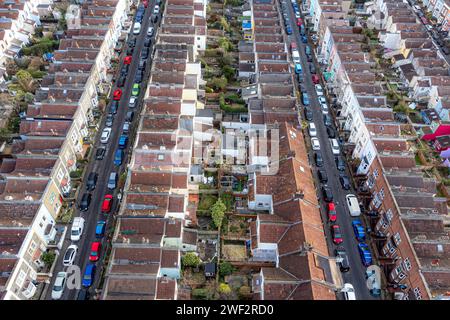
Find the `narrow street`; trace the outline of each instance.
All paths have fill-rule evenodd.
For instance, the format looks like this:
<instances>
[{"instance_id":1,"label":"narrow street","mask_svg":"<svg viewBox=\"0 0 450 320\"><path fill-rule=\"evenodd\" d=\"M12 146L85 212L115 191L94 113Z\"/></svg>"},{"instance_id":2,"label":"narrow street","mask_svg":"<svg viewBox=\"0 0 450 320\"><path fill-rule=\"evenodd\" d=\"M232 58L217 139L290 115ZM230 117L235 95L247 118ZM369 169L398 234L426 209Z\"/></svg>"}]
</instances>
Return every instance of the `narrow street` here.
<instances>
[{"instance_id":1,"label":"narrow street","mask_svg":"<svg viewBox=\"0 0 450 320\"><path fill-rule=\"evenodd\" d=\"M131 152L139 120L140 110L145 93L151 67L154 40L160 20L156 23L148 58L136 106L132 109L128 107L136 72L138 68L140 57L148 27L154 24L149 20L156 0L151 0L145 11L139 35L133 35L134 16L131 25L130 33L122 51L120 57L120 64L114 78L117 83L126 53L126 43L131 37L136 37L136 41L125 83L122 88L122 94L117 112L114 117L111 134L107 144L100 143L100 137L105 126L105 120L111 104L113 92L117 87L115 82L112 88L110 102L101 120L98 133L92 148L91 156L76 203L75 216L81 216L86 220L81 240L75 243L78 247L78 252L73 265L80 266L81 278L89 261L89 257L92 241L102 241L102 247L100 253L100 259L95 263L97 267L93 284L89 287L90 299L94 298L96 289L99 285L100 279L104 268L103 261L110 242L115 221L113 216L118 213L119 203L118 196L122 191L117 188L111 191L107 187L110 172L117 172L120 177L127 165ZM117 167L114 163L115 152L118 148L119 137L123 134L122 130L127 111L134 111L134 117L128 133L129 139L121 166ZM92 197L89 209L85 212L80 212L78 208L82 195L86 192L86 180L90 172L96 172L98 176L95 190L91 191ZM68 230L64 244L57 261L51 283L48 288L45 299L50 300L53 283L57 273L66 269L62 263L64 254L68 246L72 243L70 239L70 231L71 225L67 225ZM110 214L101 213L101 205L106 194L112 194L114 198ZM95 236L96 223L101 220L107 221L105 235L101 240L97 240ZM72 300L77 299L79 290L70 290L66 287L61 300ZM106 152L102 160L95 160L96 149L101 146L106 146Z\"/></svg>"},{"instance_id":2,"label":"narrow street","mask_svg":"<svg viewBox=\"0 0 450 320\"><path fill-rule=\"evenodd\" d=\"M303 71L304 79L303 85L306 87L310 102L309 106L313 113L313 120L317 129L317 137L320 142L320 151L322 155L324 164L320 169L325 170L329 181L325 185L331 189L334 199L333 201L336 206L337 216L337 224L340 226L344 241L339 245L345 248L349 259L350 271L342 273L344 282L352 284L355 290L357 300L371 300L376 299L369 292L366 283L365 272L366 268L362 264L357 247L358 242L355 238L352 227L352 219L348 211L345 198L346 194L356 194L352 187L349 191L343 190L339 178L339 174L331 148L330 142L323 119L322 111L318 99L309 69L309 64L305 52L305 46L309 45L313 52L313 46L308 37L309 44L304 44L300 40L301 38L298 26L295 23L296 19L294 13L291 3L287 0L287 4L290 16L292 35L288 36L290 42L295 41L299 52ZM321 188L322 184L319 181L314 159L314 152L310 147L309 157L311 166L313 170L316 183L316 188L321 207L322 218L330 252L330 256L334 256L334 250L337 246L333 243L330 228L331 224L328 221L326 203L323 199ZM345 174L350 178L350 174L347 167ZM330 112L332 107L327 102ZM342 299L342 295L338 294L338 298ZM316 63L316 70L320 70ZM304 118L304 114L302 109L302 118ZM334 124L332 126L337 134ZM313 61L316 60L313 53Z\"/></svg>"}]
</instances>

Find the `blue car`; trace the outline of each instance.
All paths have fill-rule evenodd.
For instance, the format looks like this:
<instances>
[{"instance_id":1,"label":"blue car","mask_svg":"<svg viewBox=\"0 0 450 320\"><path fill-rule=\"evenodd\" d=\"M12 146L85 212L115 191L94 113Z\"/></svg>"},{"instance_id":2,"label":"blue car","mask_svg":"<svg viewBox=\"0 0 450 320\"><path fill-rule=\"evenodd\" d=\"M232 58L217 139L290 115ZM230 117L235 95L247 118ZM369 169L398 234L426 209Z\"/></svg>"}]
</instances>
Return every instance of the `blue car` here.
<instances>
[{"instance_id":1,"label":"blue car","mask_svg":"<svg viewBox=\"0 0 450 320\"><path fill-rule=\"evenodd\" d=\"M302 36L305 36L305 29L304 25L301 25L300 28L300 32Z\"/></svg>"},{"instance_id":2,"label":"blue car","mask_svg":"<svg viewBox=\"0 0 450 320\"><path fill-rule=\"evenodd\" d=\"M299 63L295 64L295 73L298 74L302 73L302 69L301 64L297 64Z\"/></svg>"},{"instance_id":3,"label":"blue car","mask_svg":"<svg viewBox=\"0 0 450 320\"><path fill-rule=\"evenodd\" d=\"M305 106L308 106L309 104L309 98L307 93L303 93L302 96L302 101Z\"/></svg>"},{"instance_id":4,"label":"blue car","mask_svg":"<svg viewBox=\"0 0 450 320\"><path fill-rule=\"evenodd\" d=\"M88 264L85 270L82 281L82 286L85 287L89 287L92 285L95 274L96 266L93 264Z\"/></svg>"},{"instance_id":5,"label":"blue car","mask_svg":"<svg viewBox=\"0 0 450 320\"><path fill-rule=\"evenodd\" d=\"M356 239L361 242L365 241L365 230L360 220L353 220L352 223L353 230L355 235Z\"/></svg>"},{"instance_id":6,"label":"blue car","mask_svg":"<svg viewBox=\"0 0 450 320\"><path fill-rule=\"evenodd\" d=\"M124 155L123 150L119 149L117 150L116 150L114 159L114 163L116 166L120 166L122 164L123 156Z\"/></svg>"},{"instance_id":7,"label":"blue car","mask_svg":"<svg viewBox=\"0 0 450 320\"><path fill-rule=\"evenodd\" d=\"M290 26L287 26L286 28L286 32L289 36L290 35L292 34L292 30Z\"/></svg>"},{"instance_id":8,"label":"blue car","mask_svg":"<svg viewBox=\"0 0 450 320\"><path fill-rule=\"evenodd\" d=\"M369 266L372 264L372 258L370 250L367 244L365 243L359 243L358 245L358 249L360 256L362 262L364 266L368 267Z\"/></svg>"},{"instance_id":9,"label":"blue car","mask_svg":"<svg viewBox=\"0 0 450 320\"><path fill-rule=\"evenodd\" d=\"M124 135L121 135L119 139L119 148L121 149L125 149L127 145L128 140L128 136Z\"/></svg>"},{"instance_id":10,"label":"blue car","mask_svg":"<svg viewBox=\"0 0 450 320\"><path fill-rule=\"evenodd\" d=\"M102 238L104 235L105 231L106 221L100 220L102 221L98 221L96 226L96 230L95 232L96 238Z\"/></svg>"},{"instance_id":11,"label":"blue car","mask_svg":"<svg viewBox=\"0 0 450 320\"><path fill-rule=\"evenodd\" d=\"M301 38L302 43L307 43L308 41L307 36L306 35L302 35Z\"/></svg>"}]
</instances>

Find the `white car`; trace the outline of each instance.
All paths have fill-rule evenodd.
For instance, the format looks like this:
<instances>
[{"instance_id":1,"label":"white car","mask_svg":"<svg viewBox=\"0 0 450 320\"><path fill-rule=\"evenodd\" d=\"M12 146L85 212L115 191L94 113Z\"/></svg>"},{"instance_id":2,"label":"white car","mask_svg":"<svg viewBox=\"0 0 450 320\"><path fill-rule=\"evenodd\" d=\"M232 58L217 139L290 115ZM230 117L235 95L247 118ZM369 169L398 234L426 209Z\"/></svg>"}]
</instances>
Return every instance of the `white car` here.
<instances>
[{"instance_id":1,"label":"white car","mask_svg":"<svg viewBox=\"0 0 450 320\"><path fill-rule=\"evenodd\" d=\"M105 144L108 143L111 133L112 129L110 128L106 128L102 131L101 140L100 138L101 143Z\"/></svg>"},{"instance_id":2,"label":"white car","mask_svg":"<svg viewBox=\"0 0 450 320\"><path fill-rule=\"evenodd\" d=\"M295 12L295 16L296 18L300 18L300 16L299 12Z\"/></svg>"},{"instance_id":3,"label":"white car","mask_svg":"<svg viewBox=\"0 0 450 320\"><path fill-rule=\"evenodd\" d=\"M329 110L327 104L323 103L322 105L321 103L321 107L322 113L323 115L327 115L329 112Z\"/></svg>"},{"instance_id":4,"label":"white car","mask_svg":"<svg viewBox=\"0 0 450 320\"><path fill-rule=\"evenodd\" d=\"M57 300L61 299L62 296L65 288L66 283L67 273L65 272L59 272L56 277L56 279L52 290L51 297L53 300Z\"/></svg>"},{"instance_id":5,"label":"white car","mask_svg":"<svg viewBox=\"0 0 450 320\"><path fill-rule=\"evenodd\" d=\"M314 123L309 123L309 130L308 130L310 137L316 137L317 135L317 130Z\"/></svg>"},{"instance_id":6,"label":"white car","mask_svg":"<svg viewBox=\"0 0 450 320\"><path fill-rule=\"evenodd\" d=\"M330 139L330 143L333 155L339 155L340 153L340 148L338 143L336 139Z\"/></svg>"},{"instance_id":7,"label":"white car","mask_svg":"<svg viewBox=\"0 0 450 320\"><path fill-rule=\"evenodd\" d=\"M78 246L76 245L70 245L67 249L64 256L63 263L64 266L71 266L73 263L75 259L76 255L78 251Z\"/></svg>"},{"instance_id":8,"label":"white car","mask_svg":"<svg viewBox=\"0 0 450 320\"><path fill-rule=\"evenodd\" d=\"M318 139L319 138L313 138L311 139L312 149L316 151L320 150L320 143Z\"/></svg>"},{"instance_id":9,"label":"white car","mask_svg":"<svg viewBox=\"0 0 450 320\"><path fill-rule=\"evenodd\" d=\"M322 86L320 84L316 84L315 87L316 92L318 96L323 96L324 94Z\"/></svg>"},{"instance_id":10,"label":"white car","mask_svg":"<svg viewBox=\"0 0 450 320\"><path fill-rule=\"evenodd\" d=\"M340 291L343 292L345 300L356 300L356 296L355 294L354 287L349 283L345 283L343 289Z\"/></svg>"},{"instance_id":11,"label":"white car","mask_svg":"<svg viewBox=\"0 0 450 320\"><path fill-rule=\"evenodd\" d=\"M326 102L327 102L325 97L323 96L319 96L318 99L320 104L326 104Z\"/></svg>"},{"instance_id":12,"label":"white car","mask_svg":"<svg viewBox=\"0 0 450 320\"><path fill-rule=\"evenodd\" d=\"M131 96L131 97L129 101L129 107L132 108L136 107L136 105L137 97L135 96Z\"/></svg>"},{"instance_id":13,"label":"white car","mask_svg":"<svg viewBox=\"0 0 450 320\"><path fill-rule=\"evenodd\" d=\"M425 24L425 26L428 31L432 31L433 28L431 28L433 27L427 24L426 26Z\"/></svg>"},{"instance_id":14,"label":"white car","mask_svg":"<svg viewBox=\"0 0 450 320\"><path fill-rule=\"evenodd\" d=\"M141 29L141 23L137 22L136 22L133 27L133 34L138 35L140 33Z\"/></svg>"},{"instance_id":15,"label":"white car","mask_svg":"<svg viewBox=\"0 0 450 320\"><path fill-rule=\"evenodd\" d=\"M155 5L155 6L153 10L153 14L159 14L160 9L159 5Z\"/></svg>"},{"instance_id":16,"label":"white car","mask_svg":"<svg viewBox=\"0 0 450 320\"><path fill-rule=\"evenodd\" d=\"M416 11L421 11L421 10L420 6L416 5L413 6Z\"/></svg>"},{"instance_id":17,"label":"white car","mask_svg":"<svg viewBox=\"0 0 450 320\"><path fill-rule=\"evenodd\" d=\"M149 36L153 36L154 32L154 27L152 27L150 26L147 31L147 35Z\"/></svg>"}]
</instances>

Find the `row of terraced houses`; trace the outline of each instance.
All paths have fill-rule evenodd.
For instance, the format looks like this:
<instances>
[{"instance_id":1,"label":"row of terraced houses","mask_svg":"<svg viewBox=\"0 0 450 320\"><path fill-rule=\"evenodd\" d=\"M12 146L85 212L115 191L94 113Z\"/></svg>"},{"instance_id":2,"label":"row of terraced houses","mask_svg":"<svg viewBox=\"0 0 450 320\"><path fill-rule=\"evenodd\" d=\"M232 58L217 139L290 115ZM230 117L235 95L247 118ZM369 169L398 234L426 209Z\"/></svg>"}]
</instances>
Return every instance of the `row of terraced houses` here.
<instances>
[{"instance_id":1,"label":"row of terraced houses","mask_svg":"<svg viewBox=\"0 0 450 320\"><path fill-rule=\"evenodd\" d=\"M93 126L93 114L98 108L98 97L103 92L108 92L109 86L105 81L109 64L129 10L130 1L125 0L91 0L79 6L70 6L66 18L68 26L67 37L61 40L59 49L54 52L55 61L51 64L48 72L20 124L20 140L14 140L12 157L3 158L0 169L0 298L9 300L30 299L35 295L51 275L41 258L48 248L60 248L66 230L64 226L57 225L56 218L62 212L65 198L71 196L71 183L70 172L76 170L77 161L83 158L88 148L87 144L89 133Z\"/></svg>"},{"instance_id":2,"label":"row of terraced houses","mask_svg":"<svg viewBox=\"0 0 450 320\"><path fill-rule=\"evenodd\" d=\"M400 297L404 299L429 299L446 293L450 287L448 215L446 199L436 195L436 181L425 176L415 162L414 143L417 135L411 134L411 126L397 121L394 113L386 98L386 90L382 85L375 69L375 64L367 50L362 29L351 25L347 19L348 1L313 0L310 6L310 22L319 39L316 51L317 58L323 65L323 74L329 92L336 95L338 107L337 120L347 139L346 146L347 151L355 161L355 178L360 188L359 193L364 205L378 214L372 218L371 225L377 235L374 241L375 254L381 265L389 285L404 285ZM367 21L380 29L379 40L384 49L384 57L392 58L413 100L425 97L429 107L439 104L441 109L446 109L445 105L440 103L439 93L434 99L430 98L432 92L441 92L441 83L448 82L448 65L433 44L425 28L417 19L408 3L390 0L379 0L374 3L383 14L370 16Z\"/></svg>"}]
</instances>

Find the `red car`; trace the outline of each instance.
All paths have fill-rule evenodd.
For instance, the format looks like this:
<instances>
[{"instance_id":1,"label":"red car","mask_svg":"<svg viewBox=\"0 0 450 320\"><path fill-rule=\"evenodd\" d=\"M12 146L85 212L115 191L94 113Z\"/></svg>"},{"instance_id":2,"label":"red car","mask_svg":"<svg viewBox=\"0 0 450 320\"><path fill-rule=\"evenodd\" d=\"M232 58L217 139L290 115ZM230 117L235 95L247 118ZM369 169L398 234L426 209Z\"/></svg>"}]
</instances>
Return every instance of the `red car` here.
<instances>
[{"instance_id":1,"label":"red car","mask_svg":"<svg viewBox=\"0 0 450 320\"><path fill-rule=\"evenodd\" d=\"M336 224L334 225L332 225L331 230L333 241L336 244L341 244L343 241L342 232L341 234L340 226Z\"/></svg>"},{"instance_id":2,"label":"red car","mask_svg":"<svg viewBox=\"0 0 450 320\"><path fill-rule=\"evenodd\" d=\"M145 8L149 7L148 6L148 1L147 0L143 0L144 9Z\"/></svg>"},{"instance_id":3,"label":"red car","mask_svg":"<svg viewBox=\"0 0 450 320\"><path fill-rule=\"evenodd\" d=\"M113 94L113 100L116 100L117 101L121 99L122 94L122 90L120 89L116 89Z\"/></svg>"},{"instance_id":4,"label":"red car","mask_svg":"<svg viewBox=\"0 0 450 320\"><path fill-rule=\"evenodd\" d=\"M291 42L290 46L291 50L297 49L297 44L295 42Z\"/></svg>"},{"instance_id":5,"label":"red car","mask_svg":"<svg viewBox=\"0 0 450 320\"><path fill-rule=\"evenodd\" d=\"M109 213L111 210L113 200L113 196L110 194L106 194L104 198L101 209L102 213Z\"/></svg>"},{"instance_id":6,"label":"red car","mask_svg":"<svg viewBox=\"0 0 450 320\"><path fill-rule=\"evenodd\" d=\"M297 18L297 26L301 26L302 24L302 19L301 18Z\"/></svg>"},{"instance_id":7,"label":"red car","mask_svg":"<svg viewBox=\"0 0 450 320\"><path fill-rule=\"evenodd\" d=\"M101 243L99 242L93 242L91 246L91 250L89 258L90 261L93 262L98 261L99 259L101 247Z\"/></svg>"},{"instance_id":8,"label":"red car","mask_svg":"<svg viewBox=\"0 0 450 320\"><path fill-rule=\"evenodd\" d=\"M317 74L313 74L312 77L312 82L315 84L319 84L320 80L319 82L319 76Z\"/></svg>"},{"instance_id":9,"label":"red car","mask_svg":"<svg viewBox=\"0 0 450 320\"><path fill-rule=\"evenodd\" d=\"M127 65L131 64L132 58L131 54L130 56L126 56L124 59L124 64L128 64Z\"/></svg>"},{"instance_id":10,"label":"red car","mask_svg":"<svg viewBox=\"0 0 450 320\"><path fill-rule=\"evenodd\" d=\"M327 206L328 212L329 221L332 222L336 222L337 218L337 212L336 214L335 204L333 202L329 202Z\"/></svg>"}]
</instances>

